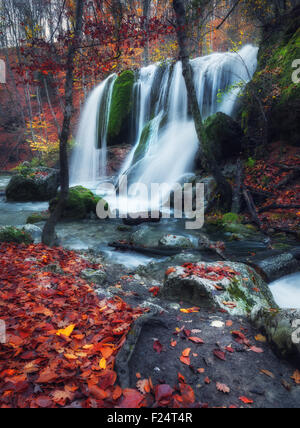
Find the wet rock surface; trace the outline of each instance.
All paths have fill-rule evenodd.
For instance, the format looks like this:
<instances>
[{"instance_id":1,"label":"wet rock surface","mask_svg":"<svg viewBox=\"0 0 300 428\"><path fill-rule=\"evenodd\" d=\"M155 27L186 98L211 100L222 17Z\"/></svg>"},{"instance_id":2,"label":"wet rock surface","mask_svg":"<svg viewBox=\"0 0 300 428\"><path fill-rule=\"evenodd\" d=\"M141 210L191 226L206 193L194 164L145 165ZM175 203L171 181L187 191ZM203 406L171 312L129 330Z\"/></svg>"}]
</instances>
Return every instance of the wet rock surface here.
<instances>
[{"instance_id":1,"label":"wet rock surface","mask_svg":"<svg viewBox=\"0 0 300 428\"><path fill-rule=\"evenodd\" d=\"M138 275L133 269L103 261L107 277L105 286L97 290L99 296L118 296L134 306L144 306L150 309L149 315L142 320L130 337L129 346L120 357L118 368L119 377L124 387L135 387L140 373L142 379L151 377L154 384L166 383L172 386L178 384L178 373L184 376L187 382L195 391L197 402L206 403L212 407L247 406L238 399L245 396L254 402L250 407L259 408L299 408L300 387L291 379L296 366L278 357L268 343L258 336L263 332L252 325L248 317L231 315L227 312L211 308L202 308L196 313L182 313L181 309L189 310L190 306L181 301L173 302L154 295L156 290L162 288L162 282L154 280L151 276L144 276L141 268ZM183 350L190 348L190 366L183 364L180 360ZM219 392L216 387L217 382L227 385L230 389L229 395ZM205 342L197 345L187 338L194 336L200 338ZM245 336L245 343L231 333L235 331L240 332ZM213 351L224 351L225 361L217 357ZM154 348L162 350L158 353Z\"/></svg>"},{"instance_id":2,"label":"wet rock surface","mask_svg":"<svg viewBox=\"0 0 300 428\"><path fill-rule=\"evenodd\" d=\"M266 335L269 341L278 355L283 358L287 358L289 357L294 360L300 362L300 310L288 309L275 311L269 311L262 307L260 310L254 310L251 316L252 321L256 327L261 329Z\"/></svg>"},{"instance_id":3,"label":"wet rock surface","mask_svg":"<svg viewBox=\"0 0 300 428\"><path fill-rule=\"evenodd\" d=\"M189 238L182 236L173 235L169 234L171 235L166 235L162 237L159 241L159 246L163 247L172 248L192 248L193 244Z\"/></svg>"}]
</instances>

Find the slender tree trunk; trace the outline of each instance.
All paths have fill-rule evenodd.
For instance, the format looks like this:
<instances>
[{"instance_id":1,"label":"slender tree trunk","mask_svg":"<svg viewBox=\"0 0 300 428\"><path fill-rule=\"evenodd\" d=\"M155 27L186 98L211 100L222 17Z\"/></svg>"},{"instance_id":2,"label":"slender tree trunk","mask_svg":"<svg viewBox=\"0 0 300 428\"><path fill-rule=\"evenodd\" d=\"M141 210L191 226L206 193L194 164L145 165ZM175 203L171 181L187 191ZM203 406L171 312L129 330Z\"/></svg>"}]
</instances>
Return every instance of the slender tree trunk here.
<instances>
[{"instance_id":1,"label":"slender tree trunk","mask_svg":"<svg viewBox=\"0 0 300 428\"><path fill-rule=\"evenodd\" d=\"M148 65L150 60L149 53L149 23L151 4L151 0L143 0L143 14L145 18L144 27L146 35L146 38L144 50L144 65L146 66Z\"/></svg>"},{"instance_id":2,"label":"slender tree trunk","mask_svg":"<svg viewBox=\"0 0 300 428\"><path fill-rule=\"evenodd\" d=\"M67 145L70 133L70 125L73 108L74 62L76 51L76 47L82 31L83 19L83 6L84 0L76 0L76 14L75 29L73 43L70 44L67 57L67 69L65 85L65 104L64 117L61 135L60 136L60 178L61 190L59 200L49 219L46 223L43 231L42 242L47 245L51 246L55 244L55 227L61 216L67 200L69 192L69 175L68 162Z\"/></svg>"},{"instance_id":3,"label":"slender tree trunk","mask_svg":"<svg viewBox=\"0 0 300 428\"><path fill-rule=\"evenodd\" d=\"M230 211L232 202L232 190L231 186L227 181L220 169L210 148L210 143L207 139L207 136L203 125L203 121L198 102L193 77L193 71L190 63L189 56L188 39L186 29L187 25L185 8L183 0L173 0L173 6L175 11L177 22L177 26L176 30L183 70L183 75L186 85L190 107L194 121L197 135L200 143L199 154L203 168L213 175L216 181L221 198L220 203L220 207L225 211Z\"/></svg>"},{"instance_id":4,"label":"slender tree trunk","mask_svg":"<svg viewBox=\"0 0 300 428\"><path fill-rule=\"evenodd\" d=\"M48 104L54 121L56 127L59 135L61 131L60 128L60 127L57 120L56 115L53 108L50 97L49 93L48 88L47 82L45 78L43 78L44 85L47 99Z\"/></svg>"}]
</instances>

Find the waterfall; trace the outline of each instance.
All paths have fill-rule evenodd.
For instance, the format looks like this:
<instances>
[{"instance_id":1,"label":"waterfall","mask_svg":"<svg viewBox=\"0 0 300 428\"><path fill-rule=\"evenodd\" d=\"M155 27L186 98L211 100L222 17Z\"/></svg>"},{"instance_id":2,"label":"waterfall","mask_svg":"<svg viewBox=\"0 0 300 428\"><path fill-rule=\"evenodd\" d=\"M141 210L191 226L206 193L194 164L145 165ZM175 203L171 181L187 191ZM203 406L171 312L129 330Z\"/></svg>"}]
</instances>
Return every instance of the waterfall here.
<instances>
[{"instance_id":1,"label":"waterfall","mask_svg":"<svg viewBox=\"0 0 300 428\"><path fill-rule=\"evenodd\" d=\"M295 273L297 274L290 275L280 279L270 284L270 288L275 300L279 307L284 309L288 308L287 309L291 308L300 309L300 273Z\"/></svg>"},{"instance_id":2,"label":"waterfall","mask_svg":"<svg viewBox=\"0 0 300 428\"><path fill-rule=\"evenodd\" d=\"M193 121L189 113L187 94L185 83L182 73L182 62L178 62L172 67L166 67L160 80L160 84L152 89L160 95L153 98L157 100L154 110L155 117L150 121L145 115L143 130L147 137L141 131L142 127L139 122L139 135L134 146L125 163L122 173L127 173L130 182L139 182L149 186L153 183L168 183L170 187L182 177L193 169L193 164L198 147L198 140ZM257 58L258 48L248 45L238 53L217 53L191 61L194 73L194 81L200 108L204 119L218 112L233 116L238 97L243 88L252 78L257 66ZM147 91L148 80L141 80L140 85L141 94ZM140 96L141 110L143 109L142 102L146 103L148 108L148 98ZM155 73L161 75L161 66L157 65ZM132 200L129 206L132 210L136 201ZM142 200L139 208L147 209ZM155 82L155 77L151 76L151 83ZM157 201L157 195L152 199ZM141 70L141 75L145 72Z\"/></svg>"},{"instance_id":3,"label":"waterfall","mask_svg":"<svg viewBox=\"0 0 300 428\"><path fill-rule=\"evenodd\" d=\"M106 176L107 148L106 138L110 105L112 93L113 85L117 75L112 75L94 89L89 96L86 102L80 121L76 139L76 146L71 160L70 177L70 181L72 185L81 184L88 187L101 178ZM99 134L101 139L101 147L99 150Z\"/></svg>"},{"instance_id":4,"label":"waterfall","mask_svg":"<svg viewBox=\"0 0 300 428\"><path fill-rule=\"evenodd\" d=\"M120 170L120 175L126 174L130 182L139 182L149 185L153 183L167 183L171 185L193 170L193 164L198 147L198 141L193 121L189 111L187 93L182 71L181 61L174 64L155 64L141 69L136 75L133 91L133 106L131 116L131 139L132 149ZM247 45L237 53L216 53L190 61L194 72L194 81L200 108L204 119L218 112L233 116L238 97L243 88L252 78L257 66L258 47ZM74 152L71 170L72 182L83 183L95 181L105 174L106 134L111 96L115 75L102 83L92 92L87 102L81 118L77 138L77 147ZM102 149L97 149L97 136L100 116L105 124L101 133ZM102 169L99 159L102 159Z\"/></svg>"}]
</instances>

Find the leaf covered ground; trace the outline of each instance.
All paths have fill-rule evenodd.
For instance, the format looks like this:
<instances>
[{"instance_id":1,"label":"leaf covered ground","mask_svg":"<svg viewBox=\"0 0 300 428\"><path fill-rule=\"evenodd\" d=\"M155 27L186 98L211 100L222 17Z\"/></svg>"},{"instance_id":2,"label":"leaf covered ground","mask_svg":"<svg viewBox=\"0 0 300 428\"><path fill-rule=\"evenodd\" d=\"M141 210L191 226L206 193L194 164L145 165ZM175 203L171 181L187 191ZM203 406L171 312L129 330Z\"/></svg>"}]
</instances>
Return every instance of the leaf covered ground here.
<instances>
[{"instance_id":1,"label":"leaf covered ground","mask_svg":"<svg viewBox=\"0 0 300 428\"><path fill-rule=\"evenodd\" d=\"M227 314L210 312L180 305L180 309L164 310L164 303L153 296L148 282L141 284L131 275L125 275L117 282L111 271L111 288L116 290L115 296L107 299L99 298L93 287L80 277L81 270L105 268L80 257L77 253L58 248L50 249L42 245L23 245L1 244L0 249L0 317L7 324L7 342L0 346L0 408L96 407L100 408L165 407L170 408L268 406L283 403L295 407L295 397L299 396L299 373L290 366L278 360L266 344L262 336L255 336L245 320L235 319L231 320ZM139 307L148 298L162 309L157 320L143 328L130 363L130 384L125 388L119 387L115 363L116 356L126 341L127 335L135 320L148 311ZM133 305L126 303L118 294L128 297Z\"/></svg>"},{"instance_id":2,"label":"leaf covered ground","mask_svg":"<svg viewBox=\"0 0 300 428\"><path fill-rule=\"evenodd\" d=\"M145 309L134 309L117 296L110 300L98 298L92 287L79 276L83 269L96 269L102 266L90 263L73 252L59 248L51 249L42 245L22 245L0 244L0 318L5 321L7 329L6 343L0 346L0 408L40 408L66 407L138 407L147 406L146 392L157 404L178 407L185 407L195 402L194 391L182 381L177 392L168 385L153 385L151 379L143 380L137 385L138 389L122 389L117 382L117 374L115 370L115 357L125 342L132 323L145 312Z\"/></svg>"},{"instance_id":3,"label":"leaf covered ground","mask_svg":"<svg viewBox=\"0 0 300 428\"><path fill-rule=\"evenodd\" d=\"M280 143L274 143L270 148L268 155L262 160L253 161L251 158L245 171L245 184L256 199L260 218L265 228L274 228L278 230L282 229L295 230L299 227L300 219L300 148L288 146Z\"/></svg>"}]
</instances>

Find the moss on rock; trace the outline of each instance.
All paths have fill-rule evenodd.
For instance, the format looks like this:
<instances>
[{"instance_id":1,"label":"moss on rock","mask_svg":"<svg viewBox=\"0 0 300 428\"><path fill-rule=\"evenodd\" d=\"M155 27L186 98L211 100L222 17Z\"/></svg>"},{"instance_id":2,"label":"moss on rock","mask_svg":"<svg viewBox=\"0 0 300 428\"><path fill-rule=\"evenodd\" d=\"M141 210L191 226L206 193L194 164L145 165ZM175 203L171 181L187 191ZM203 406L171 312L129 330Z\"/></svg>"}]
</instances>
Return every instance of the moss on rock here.
<instances>
[{"instance_id":1,"label":"moss on rock","mask_svg":"<svg viewBox=\"0 0 300 428\"><path fill-rule=\"evenodd\" d=\"M12 177L6 189L6 197L8 201L24 202L33 201L48 201L55 196L59 185L59 172L53 169L41 167L37 168L25 167L19 170L19 174Z\"/></svg>"},{"instance_id":2,"label":"moss on rock","mask_svg":"<svg viewBox=\"0 0 300 428\"><path fill-rule=\"evenodd\" d=\"M115 81L112 95L111 106L109 115L108 132L107 139L108 145L114 145L127 142L129 131L129 119L133 104L133 88L135 77L133 71L127 70L120 74L120 76Z\"/></svg>"},{"instance_id":3,"label":"moss on rock","mask_svg":"<svg viewBox=\"0 0 300 428\"><path fill-rule=\"evenodd\" d=\"M33 240L31 235L27 232L23 230L13 227L4 227L0 228L0 242L12 243L21 244L23 243L28 245L29 244L33 243Z\"/></svg>"},{"instance_id":4,"label":"moss on rock","mask_svg":"<svg viewBox=\"0 0 300 428\"><path fill-rule=\"evenodd\" d=\"M145 156L147 150L149 138L151 133L151 129L152 121L149 121L145 126L142 132L142 134L138 145L135 151L132 163L133 166L135 164Z\"/></svg>"},{"instance_id":5,"label":"moss on rock","mask_svg":"<svg viewBox=\"0 0 300 428\"><path fill-rule=\"evenodd\" d=\"M35 213L29 216L27 219L26 223L29 224L33 224L45 221L48 219L50 214L47 212L42 212L40 213Z\"/></svg>"},{"instance_id":6,"label":"moss on rock","mask_svg":"<svg viewBox=\"0 0 300 428\"><path fill-rule=\"evenodd\" d=\"M240 120L245 133L250 138L257 137L261 130L266 127L263 117L261 105L267 117L267 133L268 141L275 141L282 140L293 144L300 145L300 108L299 104L300 94L300 84L293 81L292 75L295 70L292 66L294 60L300 58L300 6L289 14L282 18L280 22L272 23L264 29L258 59L258 69L252 81L247 85L243 99L240 114Z\"/></svg>"},{"instance_id":7,"label":"moss on rock","mask_svg":"<svg viewBox=\"0 0 300 428\"><path fill-rule=\"evenodd\" d=\"M85 219L89 213L94 212L95 214L97 205L101 198L95 195L89 190L81 186L75 186L77 187L70 188L67 203L62 216L63 219L76 220ZM58 201L58 196L50 202L50 211L53 211Z\"/></svg>"},{"instance_id":8,"label":"moss on rock","mask_svg":"<svg viewBox=\"0 0 300 428\"><path fill-rule=\"evenodd\" d=\"M243 133L241 128L238 123L231 118L232 117L220 112L212 116L207 119L204 124L205 130L207 137L206 146L206 150L211 151L216 159L219 160L230 157L233 155L237 154L241 151L242 145Z\"/></svg>"}]
</instances>

